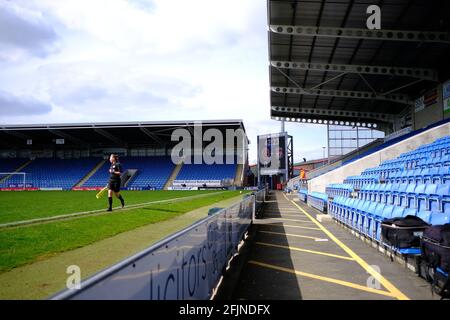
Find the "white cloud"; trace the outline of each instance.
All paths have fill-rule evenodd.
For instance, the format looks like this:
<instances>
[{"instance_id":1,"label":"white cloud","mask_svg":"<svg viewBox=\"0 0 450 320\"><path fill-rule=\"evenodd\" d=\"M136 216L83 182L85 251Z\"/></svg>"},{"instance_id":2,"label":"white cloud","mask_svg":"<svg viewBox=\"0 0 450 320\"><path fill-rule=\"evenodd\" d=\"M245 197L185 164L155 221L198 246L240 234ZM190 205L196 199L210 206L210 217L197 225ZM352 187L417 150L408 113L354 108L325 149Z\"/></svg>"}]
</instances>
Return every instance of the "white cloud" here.
<instances>
[{"instance_id":1,"label":"white cloud","mask_svg":"<svg viewBox=\"0 0 450 320\"><path fill-rule=\"evenodd\" d=\"M0 114L3 116L19 116L40 115L44 115L50 113L52 109L51 105L47 103L30 96L16 96L6 92L0 90Z\"/></svg>"},{"instance_id":2,"label":"white cloud","mask_svg":"<svg viewBox=\"0 0 450 320\"><path fill-rule=\"evenodd\" d=\"M2 1L0 4L0 60L14 61L24 57L27 53L36 56L43 57L57 49L57 44L58 36L51 25L47 23L42 14L16 5L12 2L6 2Z\"/></svg>"},{"instance_id":3,"label":"white cloud","mask_svg":"<svg viewBox=\"0 0 450 320\"><path fill-rule=\"evenodd\" d=\"M19 0L5 3L0 10L18 10L41 22L50 35L53 29L55 38L43 43L57 45L58 50L46 51L46 55L18 55L11 51L7 52L4 60L0 57L0 84L2 89L16 96L31 96L52 106L51 111L45 115L1 115L0 122L7 123L89 122L100 121L231 119L243 119L250 139L253 143L251 161L256 156L256 135L279 131L279 123L269 120L269 87L267 46L266 3L260 0L155 0L151 1L139 0L126 1L122 0ZM322 155L317 146L323 144L324 129L297 125L287 125L288 130L295 134L295 154L309 158Z\"/></svg>"}]
</instances>

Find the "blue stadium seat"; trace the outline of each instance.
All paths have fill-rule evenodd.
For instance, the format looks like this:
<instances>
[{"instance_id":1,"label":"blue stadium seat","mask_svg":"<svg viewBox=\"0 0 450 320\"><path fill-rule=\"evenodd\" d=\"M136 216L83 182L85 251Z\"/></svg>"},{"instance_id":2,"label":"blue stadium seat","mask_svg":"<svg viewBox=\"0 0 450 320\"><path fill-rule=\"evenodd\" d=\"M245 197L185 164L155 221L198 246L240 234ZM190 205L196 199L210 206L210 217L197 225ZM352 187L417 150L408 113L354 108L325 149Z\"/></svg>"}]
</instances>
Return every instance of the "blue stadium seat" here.
<instances>
[{"instance_id":1,"label":"blue stadium seat","mask_svg":"<svg viewBox=\"0 0 450 320\"><path fill-rule=\"evenodd\" d=\"M435 225L441 225L450 223L450 212L445 213L439 212L431 212L430 223L430 224Z\"/></svg>"},{"instance_id":2,"label":"blue stadium seat","mask_svg":"<svg viewBox=\"0 0 450 320\"><path fill-rule=\"evenodd\" d=\"M418 211L429 210L430 210L429 205L429 199L430 195L436 194L438 185L436 184L426 184L424 189L416 190L417 197L415 198L417 199L416 204Z\"/></svg>"},{"instance_id":3,"label":"blue stadium seat","mask_svg":"<svg viewBox=\"0 0 450 320\"><path fill-rule=\"evenodd\" d=\"M26 173L26 183L38 188L59 188L65 190L69 190L75 186L100 160L96 158L65 159L51 158L37 158L24 168L22 171ZM16 176L8 180L15 183L20 182L21 178Z\"/></svg>"},{"instance_id":4,"label":"blue stadium seat","mask_svg":"<svg viewBox=\"0 0 450 320\"><path fill-rule=\"evenodd\" d=\"M438 172L434 178L436 182L433 183L442 183L440 184L450 183L450 166L442 166L441 168L440 166Z\"/></svg>"},{"instance_id":5,"label":"blue stadium seat","mask_svg":"<svg viewBox=\"0 0 450 320\"><path fill-rule=\"evenodd\" d=\"M336 184L330 185L327 192L336 196L329 205L331 214L338 220L365 235L379 241L381 234L381 224L383 220L395 217L418 216L426 222L435 224L447 222L450 216L450 168L449 164L450 158L450 136L449 136L401 155L399 158L383 161L379 167L369 168L363 171L360 176L350 176L345 179L345 183L352 184L355 188L359 188L357 198L352 198L352 192L346 192L346 184ZM417 254L417 248L409 248L400 253L411 254ZM379 183L379 177L386 183Z\"/></svg>"},{"instance_id":6,"label":"blue stadium seat","mask_svg":"<svg viewBox=\"0 0 450 320\"><path fill-rule=\"evenodd\" d=\"M192 164L184 164L175 180L215 180L234 179L236 174L237 167L237 163L229 164L224 163L222 164L196 164L190 163Z\"/></svg>"},{"instance_id":7,"label":"blue stadium seat","mask_svg":"<svg viewBox=\"0 0 450 320\"><path fill-rule=\"evenodd\" d=\"M127 188L132 189L146 189L150 188L158 190L162 189L169 178L175 167L175 165L169 156L153 156L151 157L121 157L120 159L123 171L130 169L136 169L137 171L135 175L131 178L132 180L128 181ZM111 164L107 161L83 185L83 187L102 187L108 182L109 176L108 170Z\"/></svg>"},{"instance_id":8,"label":"blue stadium seat","mask_svg":"<svg viewBox=\"0 0 450 320\"><path fill-rule=\"evenodd\" d=\"M449 200L450 184L442 184L437 186L435 193L429 195L428 200L428 210L431 211L436 211L445 212L445 210L450 210L450 205L447 205Z\"/></svg>"},{"instance_id":9,"label":"blue stadium seat","mask_svg":"<svg viewBox=\"0 0 450 320\"><path fill-rule=\"evenodd\" d=\"M381 216L376 219L377 226L378 226L376 230L376 239L379 240L380 240L381 236L381 222L387 219L388 219L392 218L393 212L396 207L393 205L385 205L382 210L381 212Z\"/></svg>"},{"instance_id":10,"label":"blue stadium seat","mask_svg":"<svg viewBox=\"0 0 450 320\"><path fill-rule=\"evenodd\" d=\"M407 191L409 185L406 183L401 183L399 186L399 188L393 192L393 200L395 205L402 206L402 200L404 200L406 195Z\"/></svg>"},{"instance_id":11,"label":"blue stadium seat","mask_svg":"<svg viewBox=\"0 0 450 320\"><path fill-rule=\"evenodd\" d=\"M151 188L158 190L162 189L169 178L175 167L175 165L169 156L155 156L153 157L126 157L122 159L125 168L134 169L138 169L137 173L128 184L127 187L132 189Z\"/></svg>"},{"instance_id":12,"label":"blue stadium seat","mask_svg":"<svg viewBox=\"0 0 450 320\"><path fill-rule=\"evenodd\" d=\"M369 206L367 207L364 215L362 233L365 235L370 237L370 231L372 227L373 229L372 224L374 223L376 208L379 204L376 202L370 202Z\"/></svg>"},{"instance_id":13,"label":"blue stadium seat","mask_svg":"<svg viewBox=\"0 0 450 320\"><path fill-rule=\"evenodd\" d=\"M405 210L405 208L403 207L397 206L396 205L394 209L393 209L391 217L393 218L398 217L403 217Z\"/></svg>"}]
</instances>

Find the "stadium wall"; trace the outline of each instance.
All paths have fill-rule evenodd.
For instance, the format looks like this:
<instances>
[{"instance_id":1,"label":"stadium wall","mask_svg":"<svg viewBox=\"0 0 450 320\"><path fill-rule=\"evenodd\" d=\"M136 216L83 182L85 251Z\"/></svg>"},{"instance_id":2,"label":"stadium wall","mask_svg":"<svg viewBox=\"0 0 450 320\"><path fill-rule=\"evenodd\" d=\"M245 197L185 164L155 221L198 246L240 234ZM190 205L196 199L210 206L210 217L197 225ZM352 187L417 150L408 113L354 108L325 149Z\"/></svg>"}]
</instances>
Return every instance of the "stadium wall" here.
<instances>
[{"instance_id":1,"label":"stadium wall","mask_svg":"<svg viewBox=\"0 0 450 320\"><path fill-rule=\"evenodd\" d=\"M420 129L437 122L450 117L450 112L444 113L445 106L448 102L444 101L444 93L445 87L449 84L445 83L439 85L434 89L429 90L427 93L429 95L435 92L436 94L434 102L432 104L423 106L421 110L417 111L413 110L414 128L416 130ZM425 96L421 97L424 98Z\"/></svg>"},{"instance_id":2,"label":"stadium wall","mask_svg":"<svg viewBox=\"0 0 450 320\"><path fill-rule=\"evenodd\" d=\"M401 141L369 155L363 158L356 160L310 180L308 183L308 192L325 192L326 185L333 183L342 183L346 177L354 175L360 175L365 169L378 166L385 160L396 158L401 154L415 149L424 144L428 144L441 137L450 134L450 123L447 122Z\"/></svg>"},{"instance_id":3,"label":"stadium wall","mask_svg":"<svg viewBox=\"0 0 450 320\"><path fill-rule=\"evenodd\" d=\"M245 234L264 204L268 190L262 189L253 194L245 196L242 200L207 217L178 232L171 235L144 250L101 271L82 282L79 290L67 289L49 298L53 300L96 300L100 299L113 300L209 300L215 293L217 288L220 284L222 275L229 263L239 251Z\"/></svg>"}]
</instances>

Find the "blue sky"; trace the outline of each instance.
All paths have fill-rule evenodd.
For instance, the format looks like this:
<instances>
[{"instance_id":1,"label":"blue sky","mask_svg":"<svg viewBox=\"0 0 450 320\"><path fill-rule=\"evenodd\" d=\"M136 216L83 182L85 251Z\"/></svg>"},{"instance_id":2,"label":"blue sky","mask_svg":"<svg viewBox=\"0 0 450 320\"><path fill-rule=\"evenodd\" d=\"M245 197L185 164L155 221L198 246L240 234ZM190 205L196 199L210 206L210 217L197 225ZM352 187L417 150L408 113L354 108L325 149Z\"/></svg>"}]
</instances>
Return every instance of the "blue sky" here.
<instances>
[{"instance_id":1,"label":"blue sky","mask_svg":"<svg viewBox=\"0 0 450 320\"><path fill-rule=\"evenodd\" d=\"M0 124L60 123L65 122L186 120L211 119L243 119L251 142L250 161L256 161L256 135L279 131L280 123L270 120L266 0L150 0L66 0L62 1L48 0L0 0ZM326 146L326 129L322 126L288 123L285 128L294 138L294 149L296 161L304 157L310 159L322 157L322 146Z\"/></svg>"}]
</instances>

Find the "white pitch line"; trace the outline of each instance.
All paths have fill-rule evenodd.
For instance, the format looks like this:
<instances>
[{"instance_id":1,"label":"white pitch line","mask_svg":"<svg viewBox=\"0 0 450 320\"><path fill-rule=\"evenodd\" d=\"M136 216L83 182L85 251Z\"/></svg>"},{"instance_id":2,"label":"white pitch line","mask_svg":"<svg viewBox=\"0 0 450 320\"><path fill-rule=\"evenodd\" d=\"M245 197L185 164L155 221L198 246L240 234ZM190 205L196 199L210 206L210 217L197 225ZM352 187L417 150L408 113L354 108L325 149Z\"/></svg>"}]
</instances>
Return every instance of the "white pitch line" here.
<instances>
[{"instance_id":1,"label":"white pitch line","mask_svg":"<svg viewBox=\"0 0 450 320\"><path fill-rule=\"evenodd\" d=\"M0 229L20 226L27 225L37 224L54 221L61 220L66 220L71 218L75 218L84 216L100 214L112 214L106 212L105 209L99 209L97 210L87 211L56 216L39 218L19 221L2 224L0 224ZM119 212L144 207L151 204L155 204L169 202L180 201L186 199L192 199L197 198L224 193L224 191L216 193L210 193L199 195L169 199L164 200L160 200L143 203L138 204L128 205L124 208L122 208L119 206L114 208L115 210L119 209Z\"/></svg>"}]
</instances>

